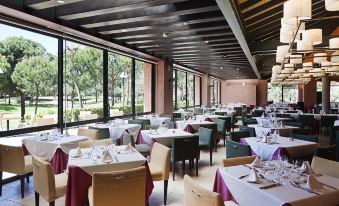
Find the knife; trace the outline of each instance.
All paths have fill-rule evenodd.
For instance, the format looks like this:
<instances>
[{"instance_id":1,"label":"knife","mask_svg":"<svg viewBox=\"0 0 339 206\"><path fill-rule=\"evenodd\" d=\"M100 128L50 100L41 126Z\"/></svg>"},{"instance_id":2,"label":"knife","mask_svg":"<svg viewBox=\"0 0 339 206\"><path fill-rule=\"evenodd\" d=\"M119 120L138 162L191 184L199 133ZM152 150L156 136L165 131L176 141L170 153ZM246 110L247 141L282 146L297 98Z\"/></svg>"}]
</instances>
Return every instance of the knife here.
<instances>
[{"instance_id":1,"label":"knife","mask_svg":"<svg viewBox=\"0 0 339 206\"><path fill-rule=\"evenodd\" d=\"M268 189L280 186L282 185L279 183L273 183L275 184L271 184L266 186L259 187L259 189Z\"/></svg>"}]
</instances>

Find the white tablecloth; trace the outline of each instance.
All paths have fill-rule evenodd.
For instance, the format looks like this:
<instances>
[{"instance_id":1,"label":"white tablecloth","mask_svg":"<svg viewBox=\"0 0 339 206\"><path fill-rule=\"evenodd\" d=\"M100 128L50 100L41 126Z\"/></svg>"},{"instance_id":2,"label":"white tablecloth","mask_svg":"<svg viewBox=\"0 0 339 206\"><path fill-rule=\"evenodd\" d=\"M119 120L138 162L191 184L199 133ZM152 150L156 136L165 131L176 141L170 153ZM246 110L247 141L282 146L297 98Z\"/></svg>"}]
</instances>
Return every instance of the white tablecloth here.
<instances>
[{"instance_id":1,"label":"white tablecloth","mask_svg":"<svg viewBox=\"0 0 339 206\"><path fill-rule=\"evenodd\" d=\"M334 122L334 126L339 126L339 120L337 120Z\"/></svg>"},{"instance_id":2,"label":"white tablecloth","mask_svg":"<svg viewBox=\"0 0 339 206\"><path fill-rule=\"evenodd\" d=\"M250 127L255 128L255 131L257 136L261 136L262 134L267 135L272 130L278 130L280 135L280 136L287 137L288 137L291 132L295 129L298 129L298 127L289 126L279 127L264 127L260 126L257 124L251 124L247 126Z\"/></svg>"},{"instance_id":3,"label":"white tablecloth","mask_svg":"<svg viewBox=\"0 0 339 206\"><path fill-rule=\"evenodd\" d=\"M215 124L217 123L208 121L192 120L188 120L186 121L176 121L177 127L178 129L185 130L185 127L186 129L187 125L191 125L195 131L199 131L198 130L200 127L200 125Z\"/></svg>"},{"instance_id":4,"label":"white tablecloth","mask_svg":"<svg viewBox=\"0 0 339 206\"><path fill-rule=\"evenodd\" d=\"M118 140L122 136L124 131L126 131L134 137L135 141L137 140L137 137L141 128L141 125L137 124L127 124L115 125L111 124L107 123L109 124L97 124L96 127L101 128L108 128L110 133L110 138L113 140Z\"/></svg>"},{"instance_id":5,"label":"white tablecloth","mask_svg":"<svg viewBox=\"0 0 339 206\"><path fill-rule=\"evenodd\" d=\"M266 143L258 142L258 138L254 137L245 138L246 143L248 144L255 153L256 155L261 157L266 160L272 159L273 154L280 148L286 149L290 157L295 157L305 153L310 154L316 150L316 149L319 145L316 143L308 141L298 140L297 139L293 140L293 141L288 138L279 136L278 139L278 143L274 144L270 144Z\"/></svg>"},{"instance_id":6,"label":"white tablecloth","mask_svg":"<svg viewBox=\"0 0 339 206\"><path fill-rule=\"evenodd\" d=\"M189 137L193 136L193 134L183 131L179 129L168 129L168 131L164 133L159 133L153 134L155 133L150 134L150 131L146 130L142 130L141 133L142 136L145 143L151 145L153 144L153 140L155 140L157 142L167 146L171 146L172 145L172 141L174 138Z\"/></svg>"},{"instance_id":7,"label":"white tablecloth","mask_svg":"<svg viewBox=\"0 0 339 206\"><path fill-rule=\"evenodd\" d=\"M151 125L155 126L159 126L165 121L171 121L171 119L167 117L138 117L135 119L150 120Z\"/></svg>"},{"instance_id":8,"label":"white tablecloth","mask_svg":"<svg viewBox=\"0 0 339 206\"><path fill-rule=\"evenodd\" d=\"M242 206L281 206L287 203L288 204L294 206L337 206L339 203L339 190L327 189L328 193L324 193L320 195L314 194L292 186L288 183L285 185L268 189L260 189L258 188L264 185L268 185L269 183L254 184L247 182L247 178L239 179L240 176L249 174L250 170L242 165L224 168L220 168L219 171L225 184L237 203ZM317 177L318 181L330 185L339 189L339 179L327 176ZM267 177L271 179L275 179L272 177ZM303 183L301 186L306 187Z\"/></svg>"},{"instance_id":9,"label":"white tablecloth","mask_svg":"<svg viewBox=\"0 0 339 206\"><path fill-rule=\"evenodd\" d=\"M146 161L145 157L135 150L133 152L129 152L125 150L126 146L116 146L111 154L113 155L113 162L109 163L105 163L101 162L101 158L98 159L96 165L90 155L88 155L93 148L86 148L82 149L83 157L77 158L72 157L76 151L75 149L71 150L68 161L68 166L77 166L84 170L87 174L91 175L95 172L104 172L121 170L133 168L141 166ZM118 155L117 151L121 151Z\"/></svg>"},{"instance_id":10,"label":"white tablecloth","mask_svg":"<svg viewBox=\"0 0 339 206\"><path fill-rule=\"evenodd\" d=\"M199 120L204 120L204 121L209 118L210 119L214 122L217 122L218 118L223 116L219 115L196 115L197 119L197 120L201 121Z\"/></svg>"},{"instance_id":11,"label":"white tablecloth","mask_svg":"<svg viewBox=\"0 0 339 206\"><path fill-rule=\"evenodd\" d=\"M34 154L34 155L46 157L50 160L52 159L57 149L60 148L64 153L69 154L70 150L75 148L78 147L79 142L80 142L88 140L88 137L80 136L65 136L59 137L55 139L47 140L47 136L35 136L33 137L25 138L21 141L25 146L30 154Z\"/></svg>"}]
</instances>

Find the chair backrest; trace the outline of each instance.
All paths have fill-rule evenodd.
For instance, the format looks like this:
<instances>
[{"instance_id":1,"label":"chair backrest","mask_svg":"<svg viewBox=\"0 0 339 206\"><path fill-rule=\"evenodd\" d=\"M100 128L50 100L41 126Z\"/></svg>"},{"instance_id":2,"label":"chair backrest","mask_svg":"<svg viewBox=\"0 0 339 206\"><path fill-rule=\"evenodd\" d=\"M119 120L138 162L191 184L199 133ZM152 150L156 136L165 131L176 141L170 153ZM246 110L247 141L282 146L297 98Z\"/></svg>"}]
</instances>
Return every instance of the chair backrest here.
<instances>
[{"instance_id":1,"label":"chair backrest","mask_svg":"<svg viewBox=\"0 0 339 206\"><path fill-rule=\"evenodd\" d=\"M185 206L224 206L224 201L220 194L213 192L202 187L195 182L194 182L190 176L186 175L184 177L184 196Z\"/></svg>"},{"instance_id":2,"label":"chair backrest","mask_svg":"<svg viewBox=\"0 0 339 206\"><path fill-rule=\"evenodd\" d=\"M159 128L159 125L145 125L144 128L145 130L154 129L154 130Z\"/></svg>"},{"instance_id":3,"label":"chair backrest","mask_svg":"<svg viewBox=\"0 0 339 206\"><path fill-rule=\"evenodd\" d=\"M201 127L198 129L199 141L199 142L203 144L204 145L211 145L209 146L213 147L213 130L208 128Z\"/></svg>"},{"instance_id":4,"label":"chair backrest","mask_svg":"<svg viewBox=\"0 0 339 206\"><path fill-rule=\"evenodd\" d=\"M42 197L48 201L48 200L52 200L56 193L55 181L52 167L50 163L46 161L42 158L34 155L32 155L33 169L34 186L34 190L39 193Z\"/></svg>"},{"instance_id":5,"label":"chair backrest","mask_svg":"<svg viewBox=\"0 0 339 206\"><path fill-rule=\"evenodd\" d=\"M236 112L236 116L242 116L242 107L234 107L234 109Z\"/></svg>"},{"instance_id":6,"label":"chair backrest","mask_svg":"<svg viewBox=\"0 0 339 206\"><path fill-rule=\"evenodd\" d=\"M132 124L139 124L141 126L141 130L144 130L145 129L145 125L151 125L150 120L148 119L131 119L127 121L129 122L127 123Z\"/></svg>"},{"instance_id":7,"label":"chair backrest","mask_svg":"<svg viewBox=\"0 0 339 206\"><path fill-rule=\"evenodd\" d=\"M331 145L335 144L336 138L336 132L338 132L339 130L339 125L337 126L331 126L329 130L330 143ZM339 145L338 146L339 148Z\"/></svg>"},{"instance_id":8,"label":"chair backrest","mask_svg":"<svg viewBox=\"0 0 339 206\"><path fill-rule=\"evenodd\" d=\"M278 113L277 112L276 117L283 118L291 118L291 115L289 114L285 114L287 113L283 114Z\"/></svg>"},{"instance_id":9,"label":"chair backrest","mask_svg":"<svg viewBox=\"0 0 339 206\"><path fill-rule=\"evenodd\" d=\"M153 145L152 150L150 162L153 164L153 163L161 167L162 169L162 179L164 180L168 180L169 178L170 167L171 149L159 143L155 142Z\"/></svg>"},{"instance_id":10,"label":"chair backrest","mask_svg":"<svg viewBox=\"0 0 339 206\"><path fill-rule=\"evenodd\" d=\"M123 143L122 141L121 145L126 145L131 144L134 148L135 146L135 141L133 135L126 133L128 132L123 132L122 139Z\"/></svg>"},{"instance_id":11,"label":"chair backrest","mask_svg":"<svg viewBox=\"0 0 339 206\"><path fill-rule=\"evenodd\" d=\"M262 116L263 113L264 115L265 110L259 110L257 109L253 111L253 116L258 117Z\"/></svg>"},{"instance_id":12,"label":"chair backrest","mask_svg":"<svg viewBox=\"0 0 339 206\"><path fill-rule=\"evenodd\" d=\"M240 142L240 140L241 138L250 137L250 133L247 129L246 131L242 131L230 132L230 138L231 140L236 142Z\"/></svg>"},{"instance_id":13,"label":"chair backrest","mask_svg":"<svg viewBox=\"0 0 339 206\"><path fill-rule=\"evenodd\" d=\"M141 206L145 205L146 176L146 171L145 167L141 167L132 169L116 171L112 172L96 173L93 174L92 184L93 188L93 205L96 206L122 205L130 205Z\"/></svg>"},{"instance_id":14,"label":"chair backrest","mask_svg":"<svg viewBox=\"0 0 339 206\"><path fill-rule=\"evenodd\" d=\"M291 126L301 128L303 128L303 124L304 123L295 121L287 120L289 121L284 121L284 124L287 126Z\"/></svg>"},{"instance_id":15,"label":"chair backrest","mask_svg":"<svg viewBox=\"0 0 339 206\"><path fill-rule=\"evenodd\" d=\"M194 113L197 115L202 115L203 113L203 108L194 108Z\"/></svg>"},{"instance_id":16,"label":"chair backrest","mask_svg":"<svg viewBox=\"0 0 339 206\"><path fill-rule=\"evenodd\" d=\"M92 140L96 140L99 139L99 130L94 129L78 128L77 133L78 136L84 136L88 137Z\"/></svg>"},{"instance_id":17,"label":"chair backrest","mask_svg":"<svg viewBox=\"0 0 339 206\"><path fill-rule=\"evenodd\" d=\"M175 138L173 139L172 144L172 161L188 160L191 159L198 158L200 153L199 146L199 137L197 136L191 136L193 137Z\"/></svg>"},{"instance_id":18,"label":"chair backrest","mask_svg":"<svg viewBox=\"0 0 339 206\"><path fill-rule=\"evenodd\" d=\"M328 127L333 126L335 121L337 120L337 116L322 115L320 121L320 125L323 127Z\"/></svg>"},{"instance_id":19,"label":"chair backrest","mask_svg":"<svg viewBox=\"0 0 339 206\"><path fill-rule=\"evenodd\" d=\"M315 173L320 174L322 174L330 176L337 178L339 178L339 162L337 162L325 159L315 156L314 155L311 166Z\"/></svg>"},{"instance_id":20,"label":"chair backrest","mask_svg":"<svg viewBox=\"0 0 339 206\"><path fill-rule=\"evenodd\" d=\"M225 133L226 133L226 121L218 118L217 121L217 128L218 132Z\"/></svg>"},{"instance_id":21,"label":"chair backrest","mask_svg":"<svg viewBox=\"0 0 339 206\"><path fill-rule=\"evenodd\" d=\"M316 152L315 150L315 155L322 158L334 161L337 161L338 159L338 154L336 148L336 146L334 145L326 147L321 147L317 148Z\"/></svg>"},{"instance_id":22,"label":"chair backrest","mask_svg":"<svg viewBox=\"0 0 339 206\"><path fill-rule=\"evenodd\" d=\"M170 129L175 129L176 127L176 126L175 122L167 122L166 124L169 130Z\"/></svg>"},{"instance_id":23,"label":"chair backrest","mask_svg":"<svg viewBox=\"0 0 339 206\"><path fill-rule=\"evenodd\" d=\"M226 140L226 157L229 158L238 157L247 156L251 156L251 149L249 145L241 144L241 143L230 140Z\"/></svg>"},{"instance_id":24,"label":"chair backrest","mask_svg":"<svg viewBox=\"0 0 339 206\"><path fill-rule=\"evenodd\" d=\"M100 140L91 140L79 142L79 147L82 148L87 148L91 147L95 145L109 145L113 143L112 139L102 139Z\"/></svg>"},{"instance_id":25,"label":"chair backrest","mask_svg":"<svg viewBox=\"0 0 339 206\"><path fill-rule=\"evenodd\" d=\"M217 118L221 119L225 121L226 129L227 132L231 132L230 131L232 127L232 117L230 116L222 116L224 117L219 117Z\"/></svg>"},{"instance_id":26,"label":"chair backrest","mask_svg":"<svg viewBox=\"0 0 339 206\"><path fill-rule=\"evenodd\" d=\"M299 115L299 117L298 121L302 123L303 123L304 126L309 126L313 125L314 121L314 116L312 115Z\"/></svg>"},{"instance_id":27,"label":"chair backrest","mask_svg":"<svg viewBox=\"0 0 339 206\"><path fill-rule=\"evenodd\" d=\"M98 138L96 139L106 139L110 138L110 135L109 128L102 128L93 126L89 126L89 129L93 129L98 131Z\"/></svg>"},{"instance_id":28,"label":"chair backrest","mask_svg":"<svg viewBox=\"0 0 339 206\"><path fill-rule=\"evenodd\" d=\"M48 118L34 118L32 123L33 123L34 126L42 126L54 124L56 123L55 119L52 117Z\"/></svg>"},{"instance_id":29,"label":"chair backrest","mask_svg":"<svg viewBox=\"0 0 339 206\"><path fill-rule=\"evenodd\" d=\"M239 126L239 131L249 131L250 135L250 137L255 137L256 136L255 129L254 128L242 125Z\"/></svg>"},{"instance_id":30,"label":"chair backrest","mask_svg":"<svg viewBox=\"0 0 339 206\"><path fill-rule=\"evenodd\" d=\"M25 163L24 154L23 150L21 146L0 145L0 147L1 167L2 171L16 174L21 175L25 174L24 173Z\"/></svg>"},{"instance_id":31,"label":"chair backrest","mask_svg":"<svg viewBox=\"0 0 339 206\"><path fill-rule=\"evenodd\" d=\"M173 114L173 119L181 119L182 118L182 114L180 112L176 112L174 113Z\"/></svg>"},{"instance_id":32,"label":"chair backrest","mask_svg":"<svg viewBox=\"0 0 339 206\"><path fill-rule=\"evenodd\" d=\"M255 160L256 156L245 156L241 157L237 157L225 159L222 160L222 163L224 167L236 166L237 165L249 164L253 162Z\"/></svg>"},{"instance_id":33,"label":"chair backrest","mask_svg":"<svg viewBox=\"0 0 339 206\"><path fill-rule=\"evenodd\" d=\"M290 136L292 138L306 141L315 142L317 143L318 141L318 137L316 136L311 135L307 135L301 134L291 133Z\"/></svg>"}]
</instances>

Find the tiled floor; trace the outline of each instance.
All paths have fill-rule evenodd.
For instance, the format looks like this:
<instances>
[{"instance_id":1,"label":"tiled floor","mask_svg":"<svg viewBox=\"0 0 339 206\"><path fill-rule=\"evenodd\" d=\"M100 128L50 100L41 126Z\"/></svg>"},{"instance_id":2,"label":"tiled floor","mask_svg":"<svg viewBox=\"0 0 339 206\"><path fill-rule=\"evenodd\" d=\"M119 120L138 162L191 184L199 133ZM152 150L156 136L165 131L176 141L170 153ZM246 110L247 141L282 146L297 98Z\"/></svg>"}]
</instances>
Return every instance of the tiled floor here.
<instances>
[{"instance_id":1,"label":"tiled floor","mask_svg":"<svg viewBox=\"0 0 339 206\"><path fill-rule=\"evenodd\" d=\"M221 161L225 156L225 148L221 142L220 142L218 146L218 151L213 153L213 166L209 165L209 151L201 151L201 159L199 162L199 176L195 177L194 169L191 174L187 168L188 168L187 164L185 173L190 175L194 177L198 182L206 188L212 190L216 169L221 166ZM3 194L0 198L0 206L19 206L23 205L30 206L34 206L34 197L33 180L32 176L30 179L30 183L25 185L25 198L21 200L20 193L20 184L18 180L14 182L3 186ZM183 172L181 168L181 163L177 163L177 167L176 180L172 182L172 176L170 176L169 184L168 189L168 199L167 204L171 206L176 206L183 205L184 199L183 176ZM154 182L154 189L152 194L150 198L150 206L156 206L163 205L163 181L159 182ZM56 201L56 206L63 206L65 199L61 198ZM326 145L329 139L320 138L321 145ZM40 206L48 206L47 202L40 198Z\"/></svg>"}]
</instances>

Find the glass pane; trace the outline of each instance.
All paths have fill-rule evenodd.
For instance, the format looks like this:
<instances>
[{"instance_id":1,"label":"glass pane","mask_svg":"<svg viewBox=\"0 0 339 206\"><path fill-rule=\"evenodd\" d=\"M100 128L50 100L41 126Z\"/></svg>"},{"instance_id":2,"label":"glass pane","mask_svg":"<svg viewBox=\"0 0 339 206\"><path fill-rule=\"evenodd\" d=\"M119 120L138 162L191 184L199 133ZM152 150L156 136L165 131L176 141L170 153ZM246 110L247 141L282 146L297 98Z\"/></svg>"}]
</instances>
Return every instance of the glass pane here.
<instances>
[{"instance_id":1,"label":"glass pane","mask_svg":"<svg viewBox=\"0 0 339 206\"><path fill-rule=\"evenodd\" d=\"M273 102L281 102L282 98L282 90L280 85L271 85L269 82L268 87L268 101Z\"/></svg>"},{"instance_id":2,"label":"glass pane","mask_svg":"<svg viewBox=\"0 0 339 206\"><path fill-rule=\"evenodd\" d=\"M284 102L293 103L297 103L298 99L298 90L297 86L284 86L283 96Z\"/></svg>"},{"instance_id":3,"label":"glass pane","mask_svg":"<svg viewBox=\"0 0 339 206\"><path fill-rule=\"evenodd\" d=\"M58 100L57 83L57 69L58 39L6 25L0 24L0 118L0 130L15 129L37 126L48 125L57 123L57 104Z\"/></svg>"},{"instance_id":4,"label":"glass pane","mask_svg":"<svg viewBox=\"0 0 339 206\"><path fill-rule=\"evenodd\" d=\"M177 109L176 104L176 97L175 99L176 95L176 86L174 81L173 84L173 107L175 111ZM173 79L176 79L176 70L173 70Z\"/></svg>"},{"instance_id":5,"label":"glass pane","mask_svg":"<svg viewBox=\"0 0 339 206\"><path fill-rule=\"evenodd\" d=\"M136 113L139 114L137 113L151 112L152 108L152 65L141 61L136 60L135 79L135 92L136 98L135 102L136 106Z\"/></svg>"},{"instance_id":6,"label":"glass pane","mask_svg":"<svg viewBox=\"0 0 339 206\"><path fill-rule=\"evenodd\" d=\"M181 71L177 71L177 79L176 77L177 83L177 94L178 108L186 108L186 73Z\"/></svg>"},{"instance_id":7,"label":"glass pane","mask_svg":"<svg viewBox=\"0 0 339 206\"><path fill-rule=\"evenodd\" d=\"M110 115L111 117L118 116L127 115L132 113L131 104L131 58L117 54L109 53L108 58L108 91L109 95Z\"/></svg>"},{"instance_id":8,"label":"glass pane","mask_svg":"<svg viewBox=\"0 0 339 206\"><path fill-rule=\"evenodd\" d=\"M80 121L103 118L103 54L102 50L69 41L66 41L64 59L65 63L64 74L64 106L65 110L64 117L65 122Z\"/></svg>"},{"instance_id":9,"label":"glass pane","mask_svg":"<svg viewBox=\"0 0 339 206\"><path fill-rule=\"evenodd\" d=\"M199 106L201 104L200 101L200 83L201 77L196 76L195 79L195 106Z\"/></svg>"},{"instance_id":10,"label":"glass pane","mask_svg":"<svg viewBox=\"0 0 339 206\"><path fill-rule=\"evenodd\" d=\"M187 73L187 89L188 89L187 93L188 103L188 107L194 107L194 75L189 73Z\"/></svg>"}]
</instances>

